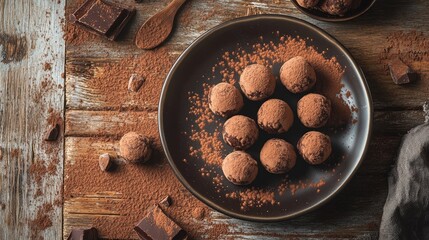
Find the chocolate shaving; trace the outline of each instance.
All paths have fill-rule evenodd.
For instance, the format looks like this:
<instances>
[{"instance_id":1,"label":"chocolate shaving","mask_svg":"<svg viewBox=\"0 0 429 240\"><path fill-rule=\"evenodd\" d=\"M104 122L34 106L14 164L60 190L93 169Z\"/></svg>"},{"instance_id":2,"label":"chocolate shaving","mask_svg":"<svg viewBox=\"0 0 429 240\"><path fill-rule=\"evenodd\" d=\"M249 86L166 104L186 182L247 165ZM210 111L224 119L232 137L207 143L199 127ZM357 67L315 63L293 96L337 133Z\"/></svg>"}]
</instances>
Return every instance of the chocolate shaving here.
<instances>
[{"instance_id":1,"label":"chocolate shaving","mask_svg":"<svg viewBox=\"0 0 429 240\"><path fill-rule=\"evenodd\" d=\"M132 74L129 80L128 85L128 90L132 92L136 92L140 89L144 82L145 81L143 77L141 77L136 74Z\"/></svg>"},{"instance_id":2,"label":"chocolate shaving","mask_svg":"<svg viewBox=\"0 0 429 240\"><path fill-rule=\"evenodd\" d=\"M113 161L108 153L104 153L99 156L99 166L102 171L107 171L111 170L113 163Z\"/></svg>"},{"instance_id":3,"label":"chocolate shaving","mask_svg":"<svg viewBox=\"0 0 429 240\"><path fill-rule=\"evenodd\" d=\"M51 126L51 128L45 133L44 140L47 141L56 141L58 138L60 131L60 125L58 124L54 124L56 125Z\"/></svg>"},{"instance_id":4,"label":"chocolate shaving","mask_svg":"<svg viewBox=\"0 0 429 240\"><path fill-rule=\"evenodd\" d=\"M155 205L149 212L134 228L140 238L144 240L157 240L161 239L166 240L176 240L187 239L187 233L171 219L166 215L164 213L158 205Z\"/></svg>"},{"instance_id":5,"label":"chocolate shaving","mask_svg":"<svg viewBox=\"0 0 429 240\"><path fill-rule=\"evenodd\" d=\"M417 74L407 65L401 60L399 58L395 58L390 60L388 64L390 73L394 83L399 85L409 83L415 81L417 77Z\"/></svg>"}]
</instances>

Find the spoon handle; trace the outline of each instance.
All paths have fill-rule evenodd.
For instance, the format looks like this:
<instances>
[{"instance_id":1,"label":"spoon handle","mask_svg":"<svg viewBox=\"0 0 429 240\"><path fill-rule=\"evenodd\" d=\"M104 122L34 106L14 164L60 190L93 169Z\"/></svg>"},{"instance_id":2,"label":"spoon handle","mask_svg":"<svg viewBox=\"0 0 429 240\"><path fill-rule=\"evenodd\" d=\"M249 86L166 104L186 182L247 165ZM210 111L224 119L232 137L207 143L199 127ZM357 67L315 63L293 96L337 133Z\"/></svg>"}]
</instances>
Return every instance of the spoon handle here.
<instances>
[{"instance_id":1,"label":"spoon handle","mask_svg":"<svg viewBox=\"0 0 429 240\"><path fill-rule=\"evenodd\" d=\"M187 0L174 0L165 8L168 9L166 13L166 14L171 15L175 15L177 11L186 1Z\"/></svg>"}]
</instances>

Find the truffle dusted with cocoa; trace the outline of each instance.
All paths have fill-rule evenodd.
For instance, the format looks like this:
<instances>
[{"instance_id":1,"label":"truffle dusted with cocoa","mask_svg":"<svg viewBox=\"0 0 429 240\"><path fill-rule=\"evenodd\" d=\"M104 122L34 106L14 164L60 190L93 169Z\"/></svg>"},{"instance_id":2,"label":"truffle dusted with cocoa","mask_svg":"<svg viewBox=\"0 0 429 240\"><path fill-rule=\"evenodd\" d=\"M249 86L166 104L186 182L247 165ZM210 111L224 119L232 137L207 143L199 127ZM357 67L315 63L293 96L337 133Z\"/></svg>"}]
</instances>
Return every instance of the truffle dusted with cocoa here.
<instances>
[{"instance_id":1,"label":"truffle dusted with cocoa","mask_svg":"<svg viewBox=\"0 0 429 240\"><path fill-rule=\"evenodd\" d=\"M240 77L239 84L243 92L247 98L253 101L257 101L266 99L274 93L276 82L275 78L271 71L268 67L258 64L253 64L246 67L243 71Z\"/></svg>"},{"instance_id":2,"label":"truffle dusted with cocoa","mask_svg":"<svg viewBox=\"0 0 429 240\"><path fill-rule=\"evenodd\" d=\"M242 151L234 151L225 157L222 164L222 169L225 176L230 182L236 185L248 185L254 181L258 173L258 165L256 161L248 154Z\"/></svg>"},{"instance_id":3,"label":"truffle dusted with cocoa","mask_svg":"<svg viewBox=\"0 0 429 240\"><path fill-rule=\"evenodd\" d=\"M255 122L251 118L241 115L236 115L227 120L224 124L222 134L224 141L229 145L238 150L244 150L248 148L253 145L256 141L259 135L259 131L257 126Z\"/></svg>"},{"instance_id":4,"label":"truffle dusted with cocoa","mask_svg":"<svg viewBox=\"0 0 429 240\"><path fill-rule=\"evenodd\" d=\"M296 154L293 146L289 143L281 139L269 139L264 145L261 150L260 155L260 160L265 169L269 172L275 174L280 174L285 173L291 170L295 166L296 162Z\"/></svg>"},{"instance_id":5,"label":"truffle dusted with cocoa","mask_svg":"<svg viewBox=\"0 0 429 240\"><path fill-rule=\"evenodd\" d=\"M287 132L292 125L294 120L293 112L287 103L281 100L277 99L270 99L263 103L258 111L257 116L258 125L265 131L269 133L282 133Z\"/></svg>"},{"instance_id":6,"label":"truffle dusted with cocoa","mask_svg":"<svg viewBox=\"0 0 429 240\"><path fill-rule=\"evenodd\" d=\"M308 61L304 57L298 56L289 60L283 64L280 70L280 79L282 83L290 92L295 93L301 93L309 90L315 85L316 81L316 74L314 69Z\"/></svg>"},{"instance_id":7,"label":"truffle dusted with cocoa","mask_svg":"<svg viewBox=\"0 0 429 240\"><path fill-rule=\"evenodd\" d=\"M209 107L212 112L223 117L228 117L233 115L239 112L243 106L243 98L239 90L231 84L223 82L218 84L211 88L208 96L209 100Z\"/></svg>"},{"instance_id":8,"label":"truffle dusted with cocoa","mask_svg":"<svg viewBox=\"0 0 429 240\"><path fill-rule=\"evenodd\" d=\"M316 7L319 2L319 0L296 0L297 3L302 7L307 8L311 8Z\"/></svg>"},{"instance_id":9,"label":"truffle dusted with cocoa","mask_svg":"<svg viewBox=\"0 0 429 240\"><path fill-rule=\"evenodd\" d=\"M331 142L329 136L319 132L315 131L310 131L303 135L297 143L297 147L300 154L306 162L313 165L317 165L322 163L326 161L329 157L332 151Z\"/></svg>"},{"instance_id":10,"label":"truffle dusted with cocoa","mask_svg":"<svg viewBox=\"0 0 429 240\"><path fill-rule=\"evenodd\" d=\"M149 160L152 154L152 150L150 144L150 140L146 137L142 135L135 132L129 132L122 137L119 143L120 153L123 158L128 161L132 163L143 163Z\"/></svg>"},{"instance_id":11,"label":"truffle dusted with cocoa","mask_svg":"<svg viewBox=\"0 0 429 240\"><path fill-rule=\"evenodd\" d=\"M306 95L299 100L297 104L297 113L298 117L303 125L309 128L318 128L322 127L326 124L330 117L331 111L331 103L327 98L322 95L318 94L311 93Z\"/></svg>"},{"instance_id":12,"label":"truffle dusted with cocoa","mask_svg":"<svg viewBox=\"0 0 429 240\"><path fill-rule=\"evenodd\" d=\"M320 9L325 12L332 15L337 15L342 16L346 14L354 5L354 0L322 0L320 5Z\"/></svg>"}]
</instances>

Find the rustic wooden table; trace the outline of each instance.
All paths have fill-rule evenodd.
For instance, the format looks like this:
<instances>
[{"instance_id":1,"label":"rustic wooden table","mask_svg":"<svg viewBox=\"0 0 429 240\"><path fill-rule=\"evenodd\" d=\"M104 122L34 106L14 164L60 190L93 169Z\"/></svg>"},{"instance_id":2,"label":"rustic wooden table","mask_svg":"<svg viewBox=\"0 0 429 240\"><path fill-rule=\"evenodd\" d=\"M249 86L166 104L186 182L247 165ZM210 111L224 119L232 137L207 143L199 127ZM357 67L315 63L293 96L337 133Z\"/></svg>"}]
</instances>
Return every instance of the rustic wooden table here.
<instances>
[{"instance_id":1,"label":"rustic wooden table","mask_svg":"<svg viewBox=\"0 0 429 240\"><path fill-rule=\"evenodd\" d=\"M143 119L149 122L156 121L156 99L133 111L118 114L118 105L97 100L97 89L91 89L86 84L91 72L101 71L106 64L117 61L126 56L138 55L143 52L133 46L132 38L138 27L143 21L167 4L168 0L150 0L137 4L132 0L121 1L137 7L137 15L131 27L119 43L113 43L97 37L88 37L85 42L77 44L67 44L63 37L65 18L77 5L78 0L32 0L0 0L0 208L0 239L34 239L39 236L48 239L60 239L73 227L90 222L94 212L87 214L79 210L86 207L94 207L95 211L103 211L103 200L87 206L89 200L69 200L62 204L63 178L67 176L66 164L78 160L80 153L91 144L92 148L104 145L97 139L123 133L122 123L125 119L130 128ZM369 151L357 174L342 192L331 202L314 212L290 221L273 224L260 224L235 220L215 212L211 212L212 221L206 225L232 224L227 233L218 238L249 239L372 239L377 237L379 224L387 191L387 176L394 159L401 136L408 130L422 122L421 105L429 96L429 63L424 61L409 63L421 73L422 78L416 83L403 87L394 85L386 72L380 57L386 47L387 37L399 31L421 31L429 34L429 0L379 0L368 13L356 20L345 23L326 23L313 20L298 12L288 0L189 0L178 17L178 24L167 44L175 57L198 36L207 30L226 20L249 14L266 13L284 14L304 19L328 31L350 50L365 73L372 92L375 109L374 129ZM44 141L42 136L50 122L57 118L65 119L59 141L50 143ZM416 50L415 54L428 54L429 48Z\"/></svg>"}]
</instances>

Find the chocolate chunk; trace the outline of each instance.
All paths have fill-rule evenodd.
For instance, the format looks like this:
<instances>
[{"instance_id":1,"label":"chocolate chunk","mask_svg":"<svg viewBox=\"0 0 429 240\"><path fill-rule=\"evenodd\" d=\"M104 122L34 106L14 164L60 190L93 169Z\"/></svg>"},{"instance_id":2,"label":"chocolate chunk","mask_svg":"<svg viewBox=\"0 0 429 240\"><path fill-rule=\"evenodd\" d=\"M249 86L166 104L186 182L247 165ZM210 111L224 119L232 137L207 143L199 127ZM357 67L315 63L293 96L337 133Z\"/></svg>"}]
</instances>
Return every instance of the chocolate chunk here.
<instances>
[{"instance_id":1,"label":"chocolate chunk","mask_svg":"<svg viewBox=\"0 0 429 240\"><path fill-rule=\"evenodd\" d=\"M58 138L60 132L60 128L59 124L54 124L56 125L51 126L51 128L45 133L44 140L47 141L56 141Z\"/></svg>"},{"instance_id":2,"label":"chocolate chunk","mask_svg":"<svg viewBox=\"0 0 429 240\"><path fill-rule=\"evenodd\" d=\"M149 212L146 217L143 218L134 229L142 240L157 240L161 239L166 240L176 240L187 239L187 233L163 212L159 206L155 205Z\"/></svg>"},{"instance_id":3,"label":"chocolate chunk","mask_svg":"<svg viewBox=\"0 0 429 240\"><path fill-rule=\"evenodd\" d=\"M398 58L396 58L389 61L389 68L391 76L395 84L404 84L412 82L416 80L417 76L417 74L408 66Z\"/></svg>"},{"instance_id":4,"label":"chocolate chunk","mask_svg":"<svg viewBox=\"0 0 429 240\"><path fill-rule=\"evenodd\" d=\"M67 239L70 240L97 240L98 238L98 231L93 227L89 229L73 229Z\"/></svg>"},{"instance_id":5,"label":"chocolate chunk","mask_svg":"<svg viewBox=\"0 0 429 240\"><path fill-rule=\"evenodd\" d=\"M140 89L144 82L145 81L143 77L139 76L136 74L132 74L129 80L128 85L128 90L133 92L137 92Z\"/></svg>"},{"instance_id":6,"label":"chocolate chunk","mask_svg":"<svg viewBox=\"0 0 429 240\"><path fill-rule=\"evenodd\" d=\"M109 171L112 167L113 163L113 159L111 159L110 155L107 153L103 154L102 153L99 157L99 165L101 170L104 171Z\"/></svg>"},{"instance_id":7,"label":"chocolate chunk","mask_svg":"<svg viewBox=\"0 0 429 240\"><path fill-rule=\"evenodd\" d=\"M115 40L126 25L130 20L135 13L135 9L129 9L120 5L106 2L102 0L86 0L71 16L71 21L77 25L82 27L92 32L106 37L111 40Z\"/></svg>"},{"instance_id":8,"label":"chocolate chunk","mask_svg":"<svg viewBox=\"0 0 429 240\"><path fill-rule=\"evenodd\" d=\"M172 200L170 196L166 196L164 199L159 202L159 205L162 207L166 207L166 208L170 206L171 206L172 202Z\"/></svg>"}]
</instances>

